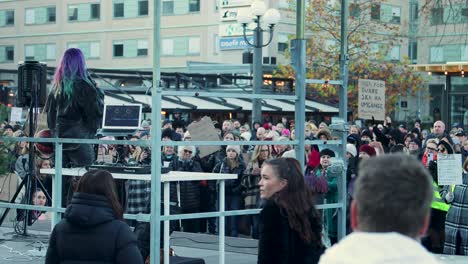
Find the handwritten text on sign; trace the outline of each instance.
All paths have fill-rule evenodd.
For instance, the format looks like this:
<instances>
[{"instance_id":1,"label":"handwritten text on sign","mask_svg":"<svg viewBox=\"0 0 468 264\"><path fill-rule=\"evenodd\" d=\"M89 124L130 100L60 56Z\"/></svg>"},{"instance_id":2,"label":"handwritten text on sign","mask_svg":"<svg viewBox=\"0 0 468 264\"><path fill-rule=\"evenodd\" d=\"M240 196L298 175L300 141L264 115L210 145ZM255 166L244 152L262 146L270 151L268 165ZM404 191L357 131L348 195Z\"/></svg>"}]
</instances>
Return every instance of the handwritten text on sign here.
<instances>
[{"instance_id":1,"label":"handwritten text on sign","mask_svg":"<svg viewBox=\"0 0 468 264\"><path fill-rule=\"evenodd\" d=\"M359 89L358 108L358 114L359 118L364 119L372 119L372 115L375 120L385 120L385 82L383 81L375 80L359 79L358 84Z\"/></svg>"},{"instance_id":2,"label":"handwritten text on sign","mask_svg":"<svg viewBox=\"0 0 468 264\"><path fill-rule=\"evenodd\" d=\"M437 158L439 160L437 161L438 165L437 167L438 171L437 173L438 179L438 185L451 185L462 184L462 161L461 154L455 154L443 155L439 154Z\"/></svg>"}]
</instances>

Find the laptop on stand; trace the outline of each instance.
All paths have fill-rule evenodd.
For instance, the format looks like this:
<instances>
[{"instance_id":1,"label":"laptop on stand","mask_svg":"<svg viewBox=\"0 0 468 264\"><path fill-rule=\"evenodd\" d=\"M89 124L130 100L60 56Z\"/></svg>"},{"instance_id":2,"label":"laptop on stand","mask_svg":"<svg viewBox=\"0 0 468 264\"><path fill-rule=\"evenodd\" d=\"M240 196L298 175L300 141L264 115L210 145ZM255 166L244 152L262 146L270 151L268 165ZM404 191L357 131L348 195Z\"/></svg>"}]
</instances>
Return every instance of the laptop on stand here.
<instances>
[{"instance_id":1,"label":"laptop on stand","mask_svg":"<svg viewBox=\"0 0 468 264\"><path fill-rule=\"evenodd\" d=\"M140 125L142 118L142 104L105 104L102 125L102 129L99 130L97 134L98 137L108 136L112 136L119 137L133 135L136 131L141 129Z\"/></svg>"}]
</instances>

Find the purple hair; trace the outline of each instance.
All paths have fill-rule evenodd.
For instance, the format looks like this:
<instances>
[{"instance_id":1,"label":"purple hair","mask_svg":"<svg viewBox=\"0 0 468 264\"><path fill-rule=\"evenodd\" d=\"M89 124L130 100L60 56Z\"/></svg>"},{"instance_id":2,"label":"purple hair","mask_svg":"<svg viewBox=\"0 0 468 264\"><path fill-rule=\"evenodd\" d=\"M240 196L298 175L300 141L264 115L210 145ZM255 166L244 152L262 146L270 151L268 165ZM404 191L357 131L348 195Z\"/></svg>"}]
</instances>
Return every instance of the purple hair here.
<instances>
[{"instance_id":1,"label":"purple hair","mask_svg":"<svg viewBox=\"0 0 468 264\"><path fill-rule=\"evenodd\" d=\"M56 94L60 93L60 87L62 87L65 94L69 99L73 95L73 85L74 81L81 79L89 83L91 83L87 72L85 60L84 56L81 50L76 48L70 48L65 51L62 57L58 66L55 73L54 79L56 90Z\"/></svg>"}]
</instances>

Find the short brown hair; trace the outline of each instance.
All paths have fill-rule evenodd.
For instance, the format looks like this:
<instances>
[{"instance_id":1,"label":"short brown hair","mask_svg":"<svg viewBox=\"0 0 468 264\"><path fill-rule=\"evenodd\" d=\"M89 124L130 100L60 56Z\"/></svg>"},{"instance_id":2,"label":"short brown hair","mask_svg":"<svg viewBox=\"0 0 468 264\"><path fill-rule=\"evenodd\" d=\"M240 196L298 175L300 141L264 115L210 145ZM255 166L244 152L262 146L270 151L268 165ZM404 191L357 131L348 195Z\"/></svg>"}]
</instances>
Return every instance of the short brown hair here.
<instances>
[{"instance_id":1,"label":"short brown hair","mask_svg":"<svg viewBox=\"0 0 468 264\"><path fill-rule=\"evenodd\" d=\"M430 211L430 205L433 197L431 177L429 173L418 160L411 156L399 153L400 154L389 154L371 158L362 162L359 169L360 173L356 182L355 191L355 199L357 207L357 217L358 227L360 231L372 232L397 232L410 237L416 238L419 234Z\"/></svg>"}]
</instances>

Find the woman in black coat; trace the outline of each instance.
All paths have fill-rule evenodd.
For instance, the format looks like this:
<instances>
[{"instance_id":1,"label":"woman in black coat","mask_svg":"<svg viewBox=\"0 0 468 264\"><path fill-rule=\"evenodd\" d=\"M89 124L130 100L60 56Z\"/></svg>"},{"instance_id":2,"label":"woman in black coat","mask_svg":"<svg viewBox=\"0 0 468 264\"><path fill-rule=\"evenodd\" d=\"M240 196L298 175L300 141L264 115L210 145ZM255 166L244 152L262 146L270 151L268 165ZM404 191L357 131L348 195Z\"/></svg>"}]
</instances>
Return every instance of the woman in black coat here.
<instances>
[{"instance_id":1,"label":"woman in black coat","mask_svg":"<svg viewBox=\"0 0 468 264\"><path fill-rule=\"evenodd\" d=\"M114 179L109 172L100 170L86 172L81 178L78 184L77 191L73 196L72 200L65 213L64 219L55 226L51 234L45 264L66 263L137 263L143 263L142 257L139 251L136 238L127 224L123 222L123 211L118 201Z\"/></svg>"},{"instance_id":2,"label":"woman in black coat","mask_svg":"<svg viewBox=\"0 0 468 264\"><path fill-rule=\"evenodd\" d=\"M324 247L321 241L321 233L322 227L319 214L314 205L314 200L312 192L305 183L302 173L301 167L298 161L292 158L280 158L272 160L266 161L262 168L260 184L260 197L266 201L260 215L260 232L258 264L286 264L290 263L299 264L305 264L318 263L320 256L324 251Z\"/></svg>"}]
</instances>

